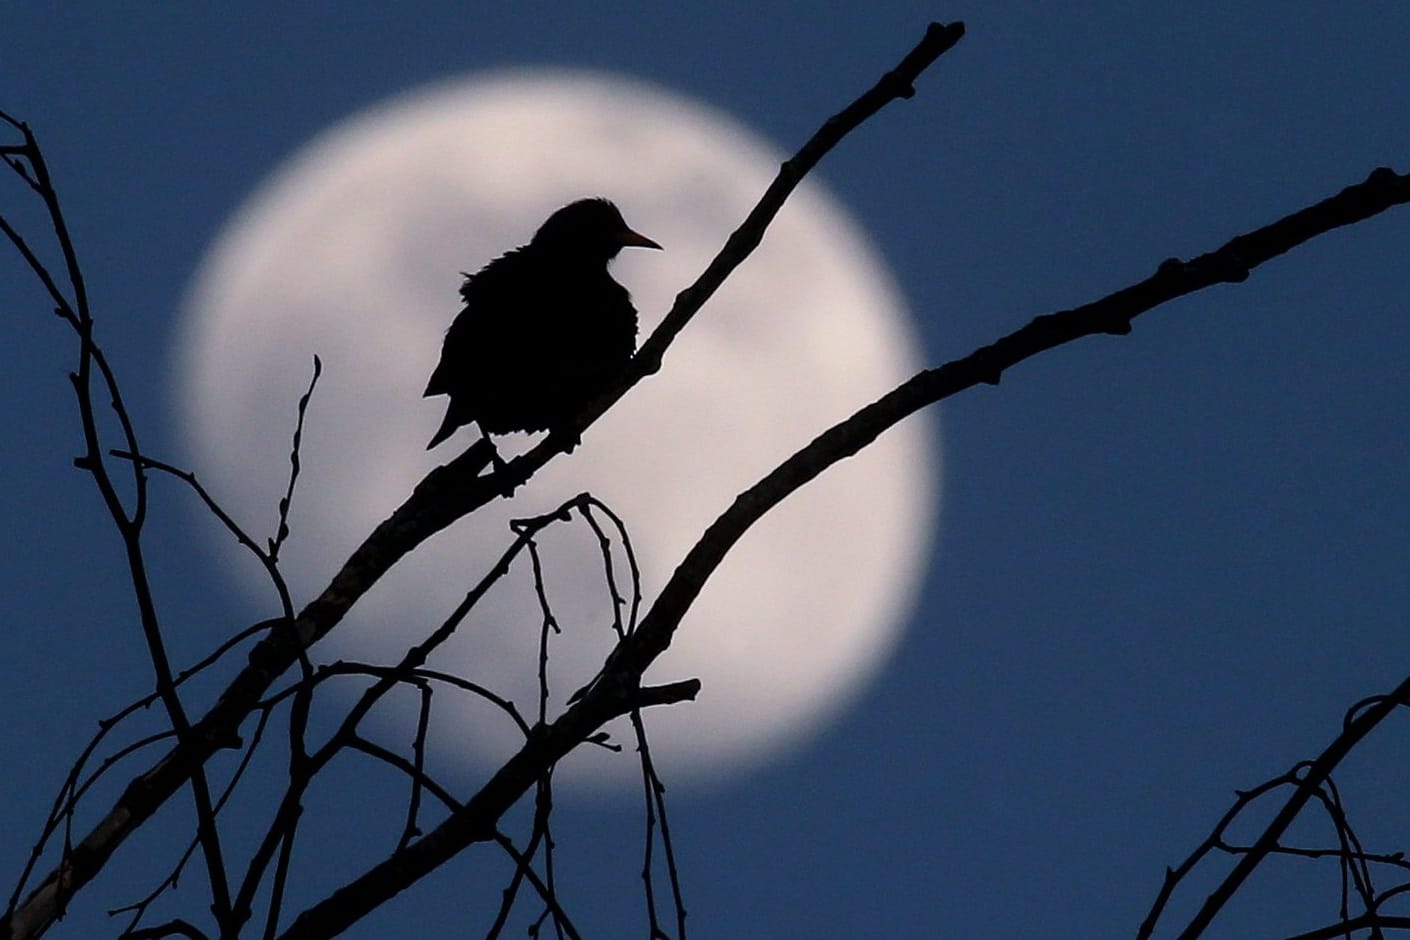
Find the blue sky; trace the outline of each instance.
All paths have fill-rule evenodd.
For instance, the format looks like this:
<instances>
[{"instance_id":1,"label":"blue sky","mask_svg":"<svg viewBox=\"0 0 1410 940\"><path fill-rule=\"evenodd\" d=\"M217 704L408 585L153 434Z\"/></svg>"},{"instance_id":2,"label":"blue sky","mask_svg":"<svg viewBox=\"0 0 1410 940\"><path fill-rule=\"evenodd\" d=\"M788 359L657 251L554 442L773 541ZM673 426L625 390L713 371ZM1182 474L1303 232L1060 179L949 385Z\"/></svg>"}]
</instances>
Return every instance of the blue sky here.
<instances>
[{"instance_id":1,"label":"blue sky","mask_svg":"<svg viewBox=\"0 0 1410 940\"><path fill-rule=\"evenodd\" d=\"M1141 318L1128 338L1096 337L1045 356L945 405L943 521L922 604L895 660L849 714L788 761L714 792L680 792L672 807L693 936L1131 936L1162 879L1245 788L1320 750L1352 701L1389 688L1407 672L1406 445L1410 214L1402 210L1320 240L1260 269L1247 284L1217 288ZM1402 4L1187 4L899 3L822 13L811 5L551 6L530 12L452 4L245 5L234 15L205 5L28 4L0 14L0 107L32 123L45 146L83 256L104 342L154 452L177 450L167 381L176 311L195 265L230 212L288 155L330 123L391 95L457 74L512 65L590 66L644 78L718 107L789 150L911 48L930 19L967 21L969 36L922 79L915 99L891 107L824 161L820 177L869 230L902 286L934 364L957 357L1044 312L1076 305L1146 276L1166 256L1190 256L1329 194L1410 153L1410 8ZM0 591L8 654L0 665L0 753L12 769L0 813L0 882L9 884L63 774L95 725L147 685L116 540L85 477L69 467L79 441L66 379L73 344L12 257L0 262L5 541ZM594 937L638 929L636 806L568 798L561 807L559 863L581 924ZM191 650L244 623L249 611L174 494L155 517L151 541L169 621L192 626ZM495 884L473 858L449 867L350 935L473 936L493 911ZM1271 867L1211 936L1278 936L1332 921L1337 903L1335 870L1287 860ZM1342 793L1368 847L1390 851L1410 844L1404 730L1391 724L1346 768ZM125 902L149 884L183 819L160 817L54 935L102 936L102 906ZM339 859L358 847L365 779L339 780L320 841ZM23 195L11 185L0 204L8 215ZM320 871L309 889L336 884L336 872ZM1308 842L1328 842L1327 827L1308 826Z\"/></svg>"}]
</instances>

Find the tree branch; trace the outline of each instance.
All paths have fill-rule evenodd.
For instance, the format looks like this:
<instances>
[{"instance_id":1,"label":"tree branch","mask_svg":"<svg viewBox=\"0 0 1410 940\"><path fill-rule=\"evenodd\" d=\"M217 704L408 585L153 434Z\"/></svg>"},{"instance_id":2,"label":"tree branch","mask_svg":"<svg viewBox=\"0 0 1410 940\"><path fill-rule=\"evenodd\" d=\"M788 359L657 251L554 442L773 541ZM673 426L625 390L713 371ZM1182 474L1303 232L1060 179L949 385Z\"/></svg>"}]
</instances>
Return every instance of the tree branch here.
<instances>
[{"instance_id":1,"label":"tree branch","mask_svg":"<svg viewBox=\"0 0 1410 940\"><path fill-rule=\"evenodd\" d=\"M249 665L231 681L215 705L183 734L177 746L127 787L110 810L13 915L8 925L14 938L38 936L58 916L64 901L101 871L118 847L182 786L201 775L201 768L219 749L238 745L238 729L273 681L342 620L343 616L386 571L429 537L492 500L517 488L553 457L567 450L576 433L551 434L539 445L490 474L480 475L490 462L489 450L476 445L426 476L403 505L377 527L345 563L324 591L303 609L294 621L274 631L252 651ZM747 258L798 181L842 138L892 100L911 97L917 76L964 35L963 24L931 24L920 43L873 87L829 121L785 164L759 203L698 280L680 295L658 330L646 341L616 389L586 406L573 425L578 432L590 425L634 384L657 370L665 349L732 270Z\"/></svg>"},{"instance_id":2,"label":"tree branch","mask_svg":"<svg viewBox=\"0 0 1410 940\"><path fill-rule=\"evenodd\" d=\"M997 384L1006 369L1053 348L1093 334L1126 334L1135 317L1173 299L1218 284L1245 281L1251 269L1316 236L1363 219L1410 200L1410 177L1379 168L1366 181L1273 223L1233 239L1220 248L1186 262L1169 258L1149 278L1081 307L1037 317L1026 326L963 358L920 373L819 436L746 491L709 527L674 572L636 631L617 644L597 678L556 721L539 729L462 808L421 839L396 852L300 915L282 936L282 940L315 940L335 935L473 843L493 838L500 817L560 760L606 722L629 711L644 671L669 645L680 622L707 580L739 538L764 514L829 467L861 450L887 429L922 408L980 384ZM1410 694L1410 683L1381 704L1370 706L1357 722L1369 720ZM1256 846L1237 868L1250 870L1264 854Z\"/></svg>"}]
</instances>

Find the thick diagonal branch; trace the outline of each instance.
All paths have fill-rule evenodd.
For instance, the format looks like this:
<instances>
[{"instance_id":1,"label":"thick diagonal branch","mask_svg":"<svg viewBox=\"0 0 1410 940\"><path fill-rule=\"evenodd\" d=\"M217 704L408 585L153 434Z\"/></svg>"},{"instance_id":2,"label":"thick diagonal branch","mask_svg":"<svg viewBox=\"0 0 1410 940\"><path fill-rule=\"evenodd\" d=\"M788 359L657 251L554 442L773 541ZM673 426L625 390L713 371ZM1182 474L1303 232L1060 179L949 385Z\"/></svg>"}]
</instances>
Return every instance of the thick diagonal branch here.
<instances>
[{"instance_id":1,"label":"thick diagonal branch","mask_svg":"<svg viewBox=\"0 0 1410 940\"><path fill-rule=\"evenodd\" d=\"M779 503L834 464L859 452L885 431L922 408L980 384L997 384L1006 369L1048 350L1092 334L1128 334L1133 319L1173 299L1216 284L1242 282L1255 267L1337 227L1353 224L1410 199L1410 177L1379 168L1364 182L1262 228L1233 239L1220 248L1187 262L1169 259L1149 278L1081 307L1040 316L1022 328L964 358L920 373L817 437L745 492L710 526L673 573L636 631L622 641L609 657L599 678L554 723L543 727L458 811L421 839L401 849L299 916L280 940L321 940L336 934L473 843L493 838L501 816L562 758L606 722L628 711L645 670L670 644L678 625L713 572L748 529Z\"/></svg>"},{"instance_id":2,"label":"thick diagonal branch","mask_svg":"<svg viewBox=\"0 0 1410 940\"><path fill-rule=\"evenodd\" d=\"M402 506L374 530L316 599L256 647L246 668L228 685L216 704L183 736L181 743L147 771L133 780L103 818L0 928L0 936L36 938L55 920L64 901L101 871L118 847L220 749L237 745L239 728L263 693L307 648L334 628L357 601L399 560L435 533L526 481L553 457L567 450L576 434L554 435L492 474L482 475L490 455L478 445L428 474ZM586 406L575 423L576 432L586 428L641 379L657 370L666 348L724 280L754 250L780 207L802 177L841 139L891 101L912 96L915 78L964 35L963 24L931 25L918 45L856 101L827 121L793 158L786 162L759 203L696 282L681 293L660 327L647 341L615 389Z\"/></svg>"}]
</instances>

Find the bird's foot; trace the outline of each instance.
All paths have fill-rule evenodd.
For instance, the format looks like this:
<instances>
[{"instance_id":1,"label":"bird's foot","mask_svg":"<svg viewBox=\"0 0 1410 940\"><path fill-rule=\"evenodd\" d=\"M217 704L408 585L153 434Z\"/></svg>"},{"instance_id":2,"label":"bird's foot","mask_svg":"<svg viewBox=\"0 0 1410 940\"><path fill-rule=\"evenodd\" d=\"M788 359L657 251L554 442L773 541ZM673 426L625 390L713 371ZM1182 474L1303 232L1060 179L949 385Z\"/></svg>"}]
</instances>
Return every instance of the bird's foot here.
<instances>
[{"instance_id":1,"label":"bird's foot","mask_svg":"<svg viewBox=\"0 0 1410 940\"><path fill-rule=\"evenodd\" d=\"M487 451L486 465L490 468L489 478L498 482L500 495L506 498L511 496L516 485L509 479L508 470L508 463L500 454L488 434L484 436L472 446L472 450L478 450Z\"/></svg>"}]
</instances>

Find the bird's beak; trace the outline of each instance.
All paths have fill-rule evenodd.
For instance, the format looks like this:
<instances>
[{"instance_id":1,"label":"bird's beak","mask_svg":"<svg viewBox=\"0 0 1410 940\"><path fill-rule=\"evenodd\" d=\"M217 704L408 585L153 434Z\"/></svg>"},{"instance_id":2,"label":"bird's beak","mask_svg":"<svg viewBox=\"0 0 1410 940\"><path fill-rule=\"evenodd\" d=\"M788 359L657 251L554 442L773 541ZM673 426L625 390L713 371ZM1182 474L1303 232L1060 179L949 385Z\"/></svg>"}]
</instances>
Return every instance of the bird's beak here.
<instances>
[{"instance_id":1,"label":"bird's beak","mask_svg":"<svg viewBox=\"0 0 1410 940\"><path fill-rule=\"evenodd\" d=\"M662 246L652 239L640 234L629 228L626 228L621 235L621 244L625 247L638 247L662 250Z\"/></svg>"}]
</instances>

